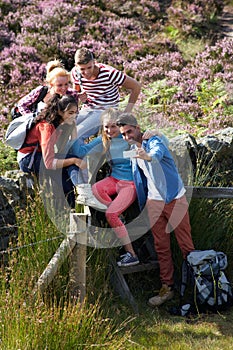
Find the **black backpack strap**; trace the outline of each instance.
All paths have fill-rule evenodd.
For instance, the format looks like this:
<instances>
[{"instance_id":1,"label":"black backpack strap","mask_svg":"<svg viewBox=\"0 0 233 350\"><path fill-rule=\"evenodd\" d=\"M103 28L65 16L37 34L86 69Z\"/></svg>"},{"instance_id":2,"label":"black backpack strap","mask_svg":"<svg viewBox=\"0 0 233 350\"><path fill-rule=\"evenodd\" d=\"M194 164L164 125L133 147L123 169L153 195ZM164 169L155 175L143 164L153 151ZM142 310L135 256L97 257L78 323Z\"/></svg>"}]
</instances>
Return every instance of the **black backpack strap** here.
<instances>
[{"instance_id":1,"label":"black backpack strap","mask_svg":"<svg viewBox=\"0 0 233 350\"><path fill-rule=\"evenodd\" d=\"M47 94L48 90L48 86L43 86L36 100L31 106L31 108L32 112L36 112L37 106L39 102L43 101L44 98Z\"/></svg>"},{"instance_id":2,"label":"black backpack strap","mask_svg":"<svg viewBox=\"0 0 233 350\"><path fill-rule=\"evenodd\" d=\"M189 267L186 259L184 260L183 260L181 268L181 278L180 293L180 297L183 298L185 293L185 291L189 281Z\"/></svg>"}]
</instances>

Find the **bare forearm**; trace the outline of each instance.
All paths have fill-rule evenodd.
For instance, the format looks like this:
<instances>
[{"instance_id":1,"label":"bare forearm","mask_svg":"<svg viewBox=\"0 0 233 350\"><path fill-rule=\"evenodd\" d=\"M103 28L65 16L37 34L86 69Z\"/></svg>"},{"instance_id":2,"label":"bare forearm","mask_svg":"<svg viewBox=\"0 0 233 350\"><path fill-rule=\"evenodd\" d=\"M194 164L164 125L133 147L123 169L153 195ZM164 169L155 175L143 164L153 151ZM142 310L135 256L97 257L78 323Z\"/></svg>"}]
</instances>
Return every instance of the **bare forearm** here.
<instances>
[{"instance_id":1,"label":"bare forearm","mask_svg":"<svg viewBox=\"0 0 233 350\"><path fill-rule=\"evenodd\" d=\"M140 86L139 89L134 89L136 90L131 91L131 93L129 97L128 103L125 109L125 112L129 113L130 112L131 112L137 100L140 93Z\"/></svg>"},{"instance_id":2,"label":"bare forearm","mask_svg":"<svg viewBox=\"0 0 233 350\"><path fill-rule=\"evenodd\" d=\"M74 157L70 158L64 159L57 159L56 163L56 167L57 169L67 167L73 165L75 165L82 169L86 168L86 164L82 159Z\"/></svg>"},{"instance_id":3,"label":"bare forearm","mask_svg":"<svg viewBox=\"0 0 233 350\"><path fill-rule=\"evenodd\" d=\"M141 85L139 82L132 78L128 76L127 76L125 81L123 85L123 87L130 91L130 93L128 103L125 109L125 112L131 112L139 96L141 89Z\"/></svg>"}]
</instances>

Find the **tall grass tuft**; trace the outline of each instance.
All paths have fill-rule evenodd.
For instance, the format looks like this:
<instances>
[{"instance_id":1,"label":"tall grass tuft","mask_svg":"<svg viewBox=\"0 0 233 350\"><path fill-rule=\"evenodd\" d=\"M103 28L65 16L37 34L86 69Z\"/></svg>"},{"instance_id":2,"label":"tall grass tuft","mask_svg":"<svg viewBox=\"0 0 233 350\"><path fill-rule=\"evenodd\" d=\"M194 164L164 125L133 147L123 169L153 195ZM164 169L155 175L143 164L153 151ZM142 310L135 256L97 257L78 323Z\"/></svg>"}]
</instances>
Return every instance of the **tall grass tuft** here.
<instances>
[{"instance_id":1,"label":"tall grass tuft","mask_svg":"<svg viewBox=\"0 0 233 350\"><path fill-rule=\"evenodd\" d=\"M25 211L19 210L17 214L19 233L17 245L11 247L8 265L1 269L1 279L0 302L1 307L0 348L5 350L20 349L28 350L59 349L70 350L98 348L117 349L124 349L127 342L131 336L128 330L128 324L131 320L126 317L118 321L110 316L109 307L111 301L107 293L106 270L106 265L103 265L104 258L94 250L89 249L87 263L88 267L87 298L83 304L70 302L67 289L68 270L69 266L67 261L59 271L54 281L42 297L33 295L33 289L37 280L54 254L64 237L54 227L44 209L40 197L36 195L35 201L29 198Z\"/></svg>"}]
</instances>

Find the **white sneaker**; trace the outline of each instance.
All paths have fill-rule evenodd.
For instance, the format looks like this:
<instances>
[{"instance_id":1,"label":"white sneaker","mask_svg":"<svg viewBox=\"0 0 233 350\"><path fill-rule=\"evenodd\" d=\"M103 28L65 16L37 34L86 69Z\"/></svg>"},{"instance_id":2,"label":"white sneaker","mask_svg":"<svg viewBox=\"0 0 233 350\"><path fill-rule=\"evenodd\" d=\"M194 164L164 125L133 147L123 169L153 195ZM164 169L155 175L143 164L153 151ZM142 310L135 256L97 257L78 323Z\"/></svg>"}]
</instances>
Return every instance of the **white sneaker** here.
<instances>
[{"instance_id":1,"label":"white sneaker","mask_svg":"<svg viewBox=\"0 0 233 350\"><path fill-rule=\"evenodd\" d=\"M76 187L78 194L78 195L82 195L88 197L88 195L92 194L92 191L91 184L85 183L81 184L80 184L76 186Z\"/></svg>"},{"instance_id":2,"label":"white sneaker","mask_svg":"<svg viewBox=\"0 0 233 350\"><path fill-rule=\"evenodd\" d=\"M93 194L90 184L81 184L77 186L76 186L78 194L78 196L76 200L77 203L92 207L98 209L102 210L106 210L107 208L107 206L100 202Z\"/></svg>"},{"instance_id":3,"label":"white sneaker","mask_svg":"<svg viewBox=\"0 0 233 350\"><path fill-rule=\"evenodd\" d=\"M107 206L102 203L92 194L93 195L88 197L81 195L79 195L76 200L77 203L92 207L98 209L102 210L106 210L107 208Z\"/></svg>"}]
</instances>

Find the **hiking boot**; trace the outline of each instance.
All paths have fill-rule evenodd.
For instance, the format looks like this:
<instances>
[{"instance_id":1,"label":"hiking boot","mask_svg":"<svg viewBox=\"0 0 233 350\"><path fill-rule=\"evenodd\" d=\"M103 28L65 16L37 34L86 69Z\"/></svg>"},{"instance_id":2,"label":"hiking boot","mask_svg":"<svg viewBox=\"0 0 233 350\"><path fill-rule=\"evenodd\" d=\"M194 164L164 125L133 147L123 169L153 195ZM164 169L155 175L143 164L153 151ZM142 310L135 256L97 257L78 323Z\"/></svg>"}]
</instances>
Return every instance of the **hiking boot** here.
<instances>
[{"instance_id":1,"label":"hiking boot","mask_svg":"<svg viewBox=\"0 0 233 350\"><path fill-rule=\"evenodd\" d=\"M154 307L159 306L165 302L173 298L174 294L174 292L172 289L172 288L165 284L163 284L161 289L160 290L158 295L153 297L149 299L148 304L149 306Z\"/></svg>"},{"instance_id":2,"label":"hiking boot","mask_svg":"<svg viewBox=\"0 0 233 350\"><path fill-rule=\"evenodd\" d=\"M130 252L127 252L127 253L121 256L122 257L120 261L117 262L117 264L119 267L123 267L136 265L139 264L139 260L137 256L133 256Z\"/></svg>"}]
</instances>

